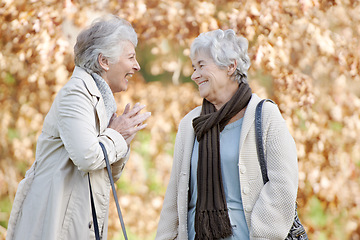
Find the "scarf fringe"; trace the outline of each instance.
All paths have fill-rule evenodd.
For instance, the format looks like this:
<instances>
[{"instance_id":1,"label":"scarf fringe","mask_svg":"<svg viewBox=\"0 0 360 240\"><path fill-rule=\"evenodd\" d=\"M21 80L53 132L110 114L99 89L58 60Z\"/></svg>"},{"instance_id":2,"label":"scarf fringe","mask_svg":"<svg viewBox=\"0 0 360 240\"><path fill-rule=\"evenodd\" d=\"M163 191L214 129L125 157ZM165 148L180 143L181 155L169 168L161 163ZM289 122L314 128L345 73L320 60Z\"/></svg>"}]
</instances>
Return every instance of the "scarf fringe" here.
<instances>
[{"instance_id":1,"label":"scarf fringe","mask_svg":"<svg viewBox=\"0 0 360 240\"><path fill-rule=\"evenodd\" d=\"M229 237L232 233L232 229L227 209L223 210L208 210L204 211L197 216L195 220L195 231L196 233L195 240L212 240L224 238ZM199 231L200 227L203 230Z\"/></svg>"}]
</instances>

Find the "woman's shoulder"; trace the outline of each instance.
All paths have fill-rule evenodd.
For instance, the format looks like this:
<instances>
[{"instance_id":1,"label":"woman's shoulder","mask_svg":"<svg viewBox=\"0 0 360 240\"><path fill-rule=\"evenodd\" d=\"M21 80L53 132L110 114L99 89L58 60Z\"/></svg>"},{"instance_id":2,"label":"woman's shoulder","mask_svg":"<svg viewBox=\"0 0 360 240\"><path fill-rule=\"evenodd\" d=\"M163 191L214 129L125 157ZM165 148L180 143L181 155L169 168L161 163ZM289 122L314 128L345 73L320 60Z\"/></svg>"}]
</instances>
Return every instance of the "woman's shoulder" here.
<instances>
[{"instance_id":1,"label":"woman's shoulder","mask_svg":"<svg viewBox=\"0 0 360 240\"><path fill-rule=\"evenodd\" d=\"M185 115L183 119L182 118L181 122L185 122L192 121L192 119L193 119L198 116L199 116L201 112L201 108L203 107L199 106L195 108Z\"/></svg>"},{"instance_id":2,"label":"woman's shoulder","mask_svg":"<svg viewBox=\"0 0 360 240\"><path fill-rule=\"evenodd\" d=\"M266 101L264 102L262 107L263 115L266 115L271 114L269 115L276 113L280 113L278 106L275 102L270 99L268 99L272 101ZM255 112L255 109L260 102L261 101L265 99L259 97L257 94L253 93L249 105L252 109L253 107Z\"/></svg>"},{"instance_id":3,"label":"woman's shoulder","mask_svg":"<svg viewBox=\"0 0 360 240\"><path fill-rule=\"evenodd\" d=\"M80 92L84 93L87 92L91 95L100 96L100 92L99 92L95 82L90 74L85 71L85 70L81 68L76 66L69 80L64 86L61 90L63 93L74 92Z\"/></svg>"},{"instance_id":4,"label":"woman's shoulder","mask_svg":"<svg viewBox=\"0 0 360 240\"><path fill-rule=\"evenodd\" d=\"M201 111L201 106L198 106L185 115L181 120L178 127L183 130L188 129L192 129L192 120L196 117L200 115Z\"/></svg>"},{"instance_id":5,"label":"woman's shoulder","mask_svg":"<svg viewBox=\"0 0 360 240\"><path fill-rule=\"evenodd\" d=\"M262 113L263 116L262 117L264 126L269 126L270 124L277 127L277 128L281 128L285 123L286 125L285 121L284 117L283 117L278 105L274 102L272 102L266 101L263 106Z\"/></svg>"},{"instance_id":6,"label":"woman's shoulder","mask_svg":"<svg viewBox=\"0 0 360 240\"><path fill-rule=\"evenodd\" d=\"M263 109L264 115L273 116L281 117L281 113L278 105L274 102L266 101L263 106Z\"/></svg>"},{"instance_id":7,"label":"woman's shoulder","mask_svg":"<svg viewBox=\"0 0 360 240\"><path fill-rule=\"evenodd\" d=\"M79 67L75 67L75 68L72 74L69 79L66 83L62 88L61 91L68 91L75 88L85 88L84 81L87 77L91 77L90 75L86 76L87 73L83 73L84 70L79 70Z\"/></svg>"}]
</instances>

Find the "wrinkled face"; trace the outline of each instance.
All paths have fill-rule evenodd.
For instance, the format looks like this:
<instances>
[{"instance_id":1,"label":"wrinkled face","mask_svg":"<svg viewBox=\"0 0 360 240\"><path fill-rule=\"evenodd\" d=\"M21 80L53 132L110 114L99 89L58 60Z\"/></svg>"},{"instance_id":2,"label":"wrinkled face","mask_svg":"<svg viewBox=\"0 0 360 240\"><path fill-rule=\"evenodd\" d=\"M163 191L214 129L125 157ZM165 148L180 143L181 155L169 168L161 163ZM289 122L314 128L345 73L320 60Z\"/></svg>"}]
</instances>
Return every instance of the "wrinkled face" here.
<instances>
[{"instance_id":1,"label":"wrinkled face","mask_svg":"<svg viewBox=\"0 0 360 240\"><path fill-rule=\"evenodd\" d=\"M230 75L229 68L219 68L215 63L210 55L201 51L199 51L192 60L192 64L194 69L191 79L198 85L199 91L201 97L206 99L210 102L214 104L216 108L220 107L228 101L232 96L238 87L238 84L232 80L231 81Z\"/></svg>"},{"instance_id":2,"label":"wrinkled face","mask_svg":"<svg viewBox=\"0 0 360 240\"><path fill-rule=\"evenodd\" d=\"M106 63L105 72L101 75L110 87L113 93L119 92L127 90L128 80L135 72L140 70L140 67L136 59L136 54L134 45L130 41L126 41L121 43L123 46L122 54L120 56L117 62L113 63Z\"/></svg>"}]
</instances>

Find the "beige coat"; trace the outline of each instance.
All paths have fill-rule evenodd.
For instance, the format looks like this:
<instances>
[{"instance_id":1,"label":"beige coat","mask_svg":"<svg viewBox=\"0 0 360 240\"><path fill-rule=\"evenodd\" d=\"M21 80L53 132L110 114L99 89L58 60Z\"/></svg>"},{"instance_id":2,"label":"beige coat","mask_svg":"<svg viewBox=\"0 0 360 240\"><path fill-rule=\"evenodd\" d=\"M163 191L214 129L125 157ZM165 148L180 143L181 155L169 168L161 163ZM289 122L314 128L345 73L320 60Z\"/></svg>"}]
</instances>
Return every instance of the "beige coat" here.
<instances>
[{"instance_id":1,"label":"beige coat","mask_svg":"<svg viewBox=\"0 0 360 240\"><path fill-rule=\"evenodd\" d=\"M263 137L266 150L265 156L267 162L269 181L264 186L257 155L255 137L255 110L257 103L261 100L257 95L253 94L245 113L241 133L239 159L238 163L243 206L251 240L279 239L284 240L292 224L294 217L298 183L298 172L296 148L294 141L290 134L277 106L271 103L265 103L263 109ZM188 239L187 224L188 198L190 167L190 162L195 136L191 121L200 114L202 108L198 107L186 115L180 123L178 132L176 137L173 166L160 217L156 240Z\"/></svg>"},{"instance_id":2,"label":"beige coat","mask_svg":"<svg viewBox=\"0 0 360 240\"><path fill-rule=\"evenodd\" d=\"M107 225L110 191L110 185L103 154L99 142L103 143L106 147L115 181L118 180L129 155L128 147L123 137L113 129L107 128L108 124L104 102L93 78L81 68L76 67L70 80L60 91L54 101L51 108L44 121L42 132L37 142L36 159L19 185L14 202L8 226L7 239L41 239L45 240L60 239L94 239L94 233L92 219L87 172L90 176L100 231L102 239L107 239Z\"/></svg>"}]
</instances>

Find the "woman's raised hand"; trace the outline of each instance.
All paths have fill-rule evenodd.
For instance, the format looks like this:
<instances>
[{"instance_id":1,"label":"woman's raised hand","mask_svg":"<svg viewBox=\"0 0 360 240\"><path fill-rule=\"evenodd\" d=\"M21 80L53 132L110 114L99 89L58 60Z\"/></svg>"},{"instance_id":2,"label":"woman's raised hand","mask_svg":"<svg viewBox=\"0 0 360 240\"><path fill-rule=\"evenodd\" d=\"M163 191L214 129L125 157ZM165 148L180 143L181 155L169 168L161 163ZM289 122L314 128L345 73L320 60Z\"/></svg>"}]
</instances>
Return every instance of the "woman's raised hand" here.
<instances>
[{"instance_id":1,"label":"woman's raised hand","mask_svg":"<svg viewBox=\"0 0 360 240\"><path fill-rule=\"evenodd\" d=\"M130 145L130 143L133 139L138 131L146 127L148 125L143 123L146 120L151 116L151 112L141 113L140 112L144 107L145 109L145 105L141 105L137 102L131 110L129 102L126 106L124 111L122 115L118 116L116 116L115 112L111 119L108 127L113 129L119 132L124 138L128 145Z\"/></svg>"}]
</instances>

